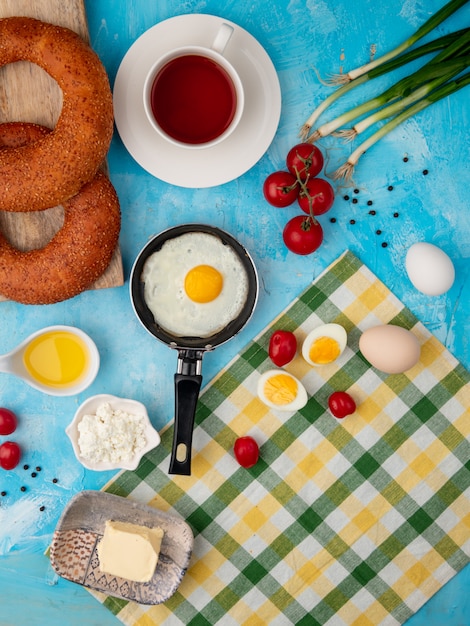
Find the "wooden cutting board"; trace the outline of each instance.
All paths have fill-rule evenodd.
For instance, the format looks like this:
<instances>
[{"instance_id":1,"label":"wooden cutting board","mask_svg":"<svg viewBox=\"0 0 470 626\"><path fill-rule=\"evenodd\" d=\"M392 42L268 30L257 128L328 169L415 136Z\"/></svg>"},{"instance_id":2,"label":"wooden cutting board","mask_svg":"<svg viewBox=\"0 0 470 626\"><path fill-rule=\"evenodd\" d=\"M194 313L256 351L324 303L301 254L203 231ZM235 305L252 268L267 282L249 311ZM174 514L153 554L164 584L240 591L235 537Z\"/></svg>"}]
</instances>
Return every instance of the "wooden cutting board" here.
<instances>
[{"instance_id":1,"label":"wooden cutting board","mask_svg":"<svg viewBox=\"0 0 470 626\"><path fill-rule=\"evenodd\" d=\"M53 79L39 67L27 62L19 62L0 68L0 122L11 121L27 121L54 127L60 113L62 104L62 93ZM24 250L39 248L45 245L59 229L63 222L63 208L55 207L50 209L23 214L0 211L0 228L11 243L19 249ZM18 15L33 17L72 29L89 42L89 36L84 4L83 0L0 0L0 18ZM118 247L115 252L111 263L104 275L92 285L91 289L107 288L122 285L124 281L121 255ZM6 299L0 295L0 301Z\"/></svg>"}]
</instances>

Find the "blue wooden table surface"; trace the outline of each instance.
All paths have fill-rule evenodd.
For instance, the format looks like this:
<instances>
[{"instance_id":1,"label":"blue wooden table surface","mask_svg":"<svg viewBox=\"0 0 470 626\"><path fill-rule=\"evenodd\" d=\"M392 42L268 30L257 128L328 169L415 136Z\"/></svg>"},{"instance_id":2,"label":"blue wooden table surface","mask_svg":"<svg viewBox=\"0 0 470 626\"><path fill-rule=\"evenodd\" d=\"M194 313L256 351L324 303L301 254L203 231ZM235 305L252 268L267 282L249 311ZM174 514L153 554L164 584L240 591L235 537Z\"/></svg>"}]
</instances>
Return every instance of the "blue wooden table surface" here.
<instances>
[{"instance_id":1,"label":"blue wooden table surface","mask_svg":"<svg viewBox=\"0 0 470 626\"><path fill-rule=\"evenodd\" d=\"M278 72L282 93L282 112L278 130L267 152L252 168L237 179L217 187L189 189L165 183L147 173L130 156L116 132L109 153L109 174L119 194L123 218L121 245L126 282L123 287L85 293L71 300L51 306L25 306L10 302L0 303L0 352L7 352L34 330L53 324L64 323L79 326L94 338L101 354L101 370L92 387L77 397L57 398L38 393L7 374L0 374L0 404L16 411L21 423L14 436L24 450L23 462L13 472L0 471L0 489L8 493L0 499L0 625L5 626L113 625L119 622L83 588L54 576L44 555L61 511L72 496L83 489L100 489L114 474L86 471L76 462L64 431L79 403L94 393L109 393L134 398L146 404L153 423L159 430L172 419L175 354L144 331L132 311L128 294L128 273L137 254L150 236L170 226L186 222L208 222L235 234L252 254L260 276L260 300L252 320L237 337L204 358L203 373L206 384L235 354L347 247L362 259L468 369L470 365L470 213L468 209L469 113L469 88L444 100L411 119L370 150L361 160L355 175L357 204L343 198L350 190L338 188L332 211L322 220L326 240L315 255L300 257L288 252L281 241L282 227L296 209L273 209L262 197L262 182L271 171L284 168L285 154L296 141L299 127L330 89L319 81L317 71L323 76L367 62L373 45L379 55L400 42L443 4L443 0L355 0L253 0L245 3L238 0L86 0L91 44L103 60L112 84L123 57L135 40L151 26L175 15L197 12L222 16L243 27L265 47ZM404 271L404 256L411 243L426 240L443 248L454 260L457 281L447 295L431 299L413 289ZM462 626L470 621L470 567L459 573L408 622L412 626ZM323 142L329 171L345 160L350 149L337 139ZM441 34L470 24L470 9L468 5L438 29ZM34 478L22 465L42 468ZM371 200L376 214L369 214Z\"/></svg>"}]
</instances>

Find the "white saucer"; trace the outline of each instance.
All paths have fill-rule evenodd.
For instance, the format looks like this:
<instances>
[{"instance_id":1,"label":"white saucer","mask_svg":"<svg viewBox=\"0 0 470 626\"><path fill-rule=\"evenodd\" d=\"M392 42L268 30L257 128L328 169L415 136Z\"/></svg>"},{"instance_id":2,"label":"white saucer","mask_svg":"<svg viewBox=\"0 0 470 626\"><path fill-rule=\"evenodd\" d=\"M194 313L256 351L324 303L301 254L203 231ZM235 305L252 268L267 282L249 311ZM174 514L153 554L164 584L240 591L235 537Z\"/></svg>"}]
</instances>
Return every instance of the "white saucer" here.
<instances>
[{"instance_id":1,"label":"white saucer","mask_svg":"<svg viewBox=\"0 0 470 626\"><path fill-rule=\"evenodd\" d=\"M188 14L174 17L159 23L148 30L134 42L124 57L117 73L114 88L114 110L116 125L122 141L133 158L149 173L170 184L190 188L200 188L216 186L234 180L250 169L263 155L269 146L277 130L281 109L281 94L278 76L271 60L264 49L252 35L232 22L216 16L203 14ZM186 149L170 144L158 135L146 117L143 102L143 88L146 75L158 57L174 48L186 45L210 45L223 21L233 26L234 32L227 46L225 55L239 73L245 90L245 106L242 118L234 132L224 141L210 148Z\"/></svg>"}]
</instances>

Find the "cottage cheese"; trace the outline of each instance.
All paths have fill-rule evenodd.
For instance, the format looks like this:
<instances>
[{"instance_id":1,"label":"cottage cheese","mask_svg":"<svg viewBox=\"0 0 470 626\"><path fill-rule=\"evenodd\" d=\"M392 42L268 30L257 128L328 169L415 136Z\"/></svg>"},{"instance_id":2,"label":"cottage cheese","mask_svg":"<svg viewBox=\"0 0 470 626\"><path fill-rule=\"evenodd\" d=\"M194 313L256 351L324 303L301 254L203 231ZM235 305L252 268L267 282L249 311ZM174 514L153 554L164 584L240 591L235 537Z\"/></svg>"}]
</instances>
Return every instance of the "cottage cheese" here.
<instances>
[{"instance_id":1,"label":"cottage cheese","mask_svg":"<svg viewBox=\"0 0 470 626\"><path fill-rule=\"evenodd\" d=\"M79 436L78 441L81 456L85 459L92 462L103 462L116 463L128 461L146 445L145 431L145 421L144 416L131 414L121 410L114 410L108 402L99 405L95 414L85 414L78 425Z\"/></svg>"}]
</instances>

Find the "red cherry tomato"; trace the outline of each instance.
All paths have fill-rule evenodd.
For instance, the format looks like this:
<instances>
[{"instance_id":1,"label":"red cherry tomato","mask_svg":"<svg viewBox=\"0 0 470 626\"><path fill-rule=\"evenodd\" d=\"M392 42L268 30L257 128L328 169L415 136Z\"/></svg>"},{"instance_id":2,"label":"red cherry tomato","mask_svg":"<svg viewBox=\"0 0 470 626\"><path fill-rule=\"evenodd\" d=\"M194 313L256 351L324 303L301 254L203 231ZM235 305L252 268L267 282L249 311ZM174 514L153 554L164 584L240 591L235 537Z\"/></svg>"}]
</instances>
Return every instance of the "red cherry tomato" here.
<instances>
[{"instance_id":1,"label":"red cherry tomato","mask_svg":"<svg viewBox=\"0 0 470 626\"><path fill-rule=\"evenodd\" d=\"M302 180L306 180L307 178L316 176L323 169L324 159L322 154L317 146L309 143L299 143L290 150L286 158L286 162L288 169L294 176L298 176Z\"/></svg>"},{"instance_id":2,"label":"red cherry tomato","mask_svg":"<svg viewBox=\"0 0 470 626\"><path fill-rule=\"evenodd\" d=\"M294 203L298 196L299 192L299 185L295 176L287 171L276 171L269 175L266 179L263 186L263 192L266 200L272 205L278 207L285 207Z\"/></svg>"},{"instance_id":3,"label":"red cherry tomato","mask_svg":"<svg viewBox=\"0 0 470 626\"><path fill-rule=\"evenodd\" d=\"M253 467L257 463L259 456L259 448L257 443L251 436L246 436L236 439L234 446L234 453L238 462L242 467L247 468Z\"/></svg>"},{"instance_id":4,"label":"red cherry tomato","mask_svg":"<svg viewBox=\"0 0 470 626\"><path fill-rule=\"evenodd\" d=\"M0 467L6 470L10 470L14 468L18 465L21 455L21 451L19 446L17 443L10 441L6 441L0 445Z\"/></svg>"},{"instance_id":5,"label":"red cherry tomato","mask_svg":"<svg viewBox=\"0 0 470 626\"><path fill-rule=\"evenodd\" d=\"M299 192L298 203L301 208L305 213L310 214L310 203L314 215L320 215L327 212L333 205L335 197L333 188L329 182L321 178L312 178L305 182L305 190L303 189Z\"/></svg>"},{"instance_id":6,"label":"red cherry tomato","mask_svg":"<svg viewBox=\"0 0 470 626\"><path fill-rule=\"evenodd\" d=\"M283 232L283 240L288 249L293 252L300 255L306 255L315 251L321 244L323 240L323 230L320 224L309 216L299 215L288 221Z\"/></svg>"},{"instance_id":7,"label":"red cherry tomato","mask_svg":"<svg viewBox=\"0 0 470 626\"><path fill-rule=\"evenodd\" d=\"M331 394L328 400L329 409L334 416L341 419L355 412L356 408L356 404L354 400L348 393L342 391L338 391Z\"/></svg>"},{"instance_id":8,"label":"red cherry tomato","mask_svg":"<svg viewBox=\"0 0 470 626\"><path fill-rule=\"evenodd\" d=\"M0 435L8 435L14 432L17 426L17 419L15 414L10 410L6 408L0 408Z\"/></svg>"},{"instance_id":9,"label":"red cherry tomato","mask_svg":"<svg viewBox=\"0 0 470 626\"><path fill-rule=\"evenodd\" d=\"M292 361L296 354L297 350L297 340L295 336L291 331L277 330L271 335L269 345L269 351L268 349L269 356L273 363L279 367L281 367Z\"/></svg>"}]
</instances>

